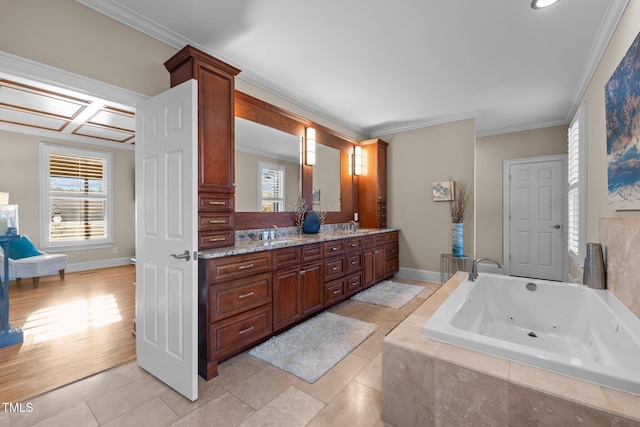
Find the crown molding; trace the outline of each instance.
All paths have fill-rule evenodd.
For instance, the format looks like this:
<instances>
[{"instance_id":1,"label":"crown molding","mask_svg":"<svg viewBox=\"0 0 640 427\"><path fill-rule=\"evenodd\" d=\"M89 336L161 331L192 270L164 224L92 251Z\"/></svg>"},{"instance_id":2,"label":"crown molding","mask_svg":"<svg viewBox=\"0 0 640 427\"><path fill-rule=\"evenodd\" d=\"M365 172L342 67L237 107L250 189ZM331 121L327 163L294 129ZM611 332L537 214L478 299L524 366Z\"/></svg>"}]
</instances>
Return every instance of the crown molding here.
<instances>
[{"instance_id":1,"label":"crown molding","mask_svg":"<svg viewBox=\"0 0 640 427\"><path fill-rule=\"evenodd\" d=\"M476 132L476 138L499 135L503 134L528 131L533 130L542 129L555 126L566 125L568 126L568 121L564 120L560 120L556 121L548 122L512 127L506 128L492 129L484 131Z\"/></svg>"},{"instance_id":2,"label":"crown molding","mask_svg":"<svg viewBox=\"0 0 640 427\"><path fill-rule=\"evenodd\" d=\"M433 126L445 124L468 119L478 119L478 112L470 112L457 115L453 115L434 119L420 120L385 126L376 127L369 130L370 138L378 138L387 135L409 131L423 128Z\"/></svg>"},{"instance_id":3,"label":"crown molding","mask_svg":"<svg viewBox=\"0 0 640 427\"><path fill-rule=\"evenodd\" d=\"M608 6L595 39L590 50L590 54L583 68L583 72L578 82L572 102L566 117L567 124L578 109L580 102L596 70L630 0L618 0L610 2Z\"/></svg>"},{"instance_id":4,"label":"crown molding","mask_svg":"<svg viewBox=\"0 0 640 427\"><path fill-rule=\"evenodd\" d=\"M284 99L326 119L361 135L367 139L371 137L366 130L343 118L337 116L330 111L308 100L293 93L279 85L250 70L222 55L179 35L148 19L143 17L128 9L116 4L109 0L104 1L96 0L75 0L75 1L128 26L175 48L181 49L186 45L191 45L243 71L236 77Z\"/></svg>"}]
</instances>

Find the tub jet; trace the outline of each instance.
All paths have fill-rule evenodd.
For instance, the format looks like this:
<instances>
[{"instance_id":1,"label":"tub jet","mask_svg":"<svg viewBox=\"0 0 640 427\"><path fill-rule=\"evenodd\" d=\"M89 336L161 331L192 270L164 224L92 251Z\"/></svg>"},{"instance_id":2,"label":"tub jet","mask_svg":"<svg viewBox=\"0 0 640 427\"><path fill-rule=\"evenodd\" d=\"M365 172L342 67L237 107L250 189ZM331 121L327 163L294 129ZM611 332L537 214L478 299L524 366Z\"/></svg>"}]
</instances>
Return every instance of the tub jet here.
<instances>
[{"instance_id":1,"label":"tub jet","mask_svg":"<svg viewBox=\"0 0 640 427\"><path fill-rule=\"evenodd\" d=\"M527 334L527 335L531 337L537 337L537 335L532 331Z\"/></svg>"}]
</instances>

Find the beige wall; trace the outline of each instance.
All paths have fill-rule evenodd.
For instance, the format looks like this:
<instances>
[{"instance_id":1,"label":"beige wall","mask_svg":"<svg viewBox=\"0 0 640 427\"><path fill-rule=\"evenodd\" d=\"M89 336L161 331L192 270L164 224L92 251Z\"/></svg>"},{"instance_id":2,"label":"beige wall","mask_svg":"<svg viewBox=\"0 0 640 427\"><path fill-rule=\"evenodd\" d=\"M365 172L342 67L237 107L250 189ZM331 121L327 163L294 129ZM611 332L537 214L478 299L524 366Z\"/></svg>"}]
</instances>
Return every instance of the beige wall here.
<instances>
[{"instance_id":1,"label":"beige wall","mask_svg":"<svg viewBox=\"0 0 640 427\"><path fill-rule=\"evenodd\" d=\"M113 247L119 249L117 254L112 254L112 248L94 249L67 252L71 264L113 259L128 258L135 256L135 228L134 224L135 210L134 200L135 196L134 182L135 166L134 150L112 149L94 145L90 146L17 133L0 131L0 150L3 160L0 169L0 191L10 192L10 203L19 205L19 222L21 234L26 234L36 245L40 247L40 231L39 218L40 206L39 183L41 172L39 161L39 148L41 142L85 148L102 151L109 151L113 153L114 214L113 223L114 228L113 233L114 242Z\"/></svg>"},{"instance_id":2,"label":"beige wall","mask_svg":"<svg viewBox=\"0 0 640 427\"><path fill-rule=\"evenodd\" d=\"M433 181L464 180L471 190L474 185L474 163L475 119L459 121L380 137L389 143L388 152L388 192L389 226L401 228L400 251L400 266L404 268L439 272L440 254L451 252L451 221L448 202L434 202L432 196ZM474 214L472 209L465 215L464 238L464 249L466 256L473 257ZM472 206L474 195L472 193L470 202Z\"/></svg>"},{"instance_id":3,"label":"beige wall","mask_svg":"<svg viewBox=\"0 0 640 427\"><path fill-rule=\"evenodd\" d=\"M588 213L587 242L598 242L598 230L599 218L605 216L640 217L640 211L613 211L608 208L607 174L606 133L604 87L640 30L640 2L630 1L585 92L583 99L587 103L588 123L587 133L588 143L588 172L587 191Z\"/></svg>"},{"instance_id":4,"label":"beige wall","mask_svg":"<svg viewBox=\"0 0 640 427\"><path fill-rule=\"evenodd\" d=\"M567 127L565 125L477 138L476 146L476 257L489 257L502 262L503 258L503 160L526 158L559 154L567 154Z\"/></svg>"},{"instance_id":5,"label":"beige wall","mask_svg":"<svg viewBox=\"0 0 640 427\"><path fill-rule=\"evenodd\" d=\"M169 88L169 75L163 65L177 50L169 46L71 0L25 0L25 1L3 1L0 16L0 50L32 60L149 96L157 94Z\"/></svg>"}]
</instances>

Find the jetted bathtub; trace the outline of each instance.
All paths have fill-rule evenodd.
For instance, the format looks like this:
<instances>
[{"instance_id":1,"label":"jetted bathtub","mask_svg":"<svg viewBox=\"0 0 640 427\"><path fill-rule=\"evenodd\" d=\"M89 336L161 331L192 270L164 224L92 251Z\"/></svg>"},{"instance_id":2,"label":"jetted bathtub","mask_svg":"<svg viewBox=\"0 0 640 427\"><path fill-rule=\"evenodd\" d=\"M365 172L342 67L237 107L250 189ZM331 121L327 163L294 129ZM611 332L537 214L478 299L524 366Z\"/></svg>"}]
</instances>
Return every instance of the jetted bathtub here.
<instances>
[{"instance_id":1,"label":"jetted bathtub","mask_svg":"<svg viewBox=\"0 0 640 427\"><path fill-rule=\"evenodd\" d=\"M640 395L640 320L609 291L592 289L582 285L554 282L481 273L475 282L468 281L462 282L423 327L423 336L567 375Z\"/></svg>"}]
</instances>

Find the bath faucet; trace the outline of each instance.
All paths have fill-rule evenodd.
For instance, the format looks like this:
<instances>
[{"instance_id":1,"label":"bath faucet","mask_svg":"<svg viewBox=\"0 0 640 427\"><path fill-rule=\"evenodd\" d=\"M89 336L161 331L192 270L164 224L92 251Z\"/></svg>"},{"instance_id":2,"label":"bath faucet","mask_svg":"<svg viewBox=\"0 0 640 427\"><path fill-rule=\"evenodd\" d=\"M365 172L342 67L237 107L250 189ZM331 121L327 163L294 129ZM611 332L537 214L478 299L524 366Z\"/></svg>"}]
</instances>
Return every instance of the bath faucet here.
<instances>
[{"instance_id":1,"label":"bath faucet","mask_svg":"<svg viewBox=\"0 0 640 427\"><path fill-rule=\"evenodd\" d=\"M356 224L354 220L350 220L348 224L348 227L349 231L354 232L356 231Z\"/></svg>"},{"instance_id":2,"label":"bath faucet","mask_svg":"<svg viewBox=\"0 0 640 427\"><path fill-rule=\"evenodd\" d=\"M500 263L490 258L479 258L475 260L474 260L471 272L469 274L469 279L470 281L474 281L478 276L477 266L480 262L484 261L488 261L492 262L497 265L499 269L502 269L503 267Z\"/></svg>"},{"instance_id":3,"label":"bath faucet","mask_svg":"<svg viewBox=\"0 0 640 427\"><path fill-rule=\"evenodd\" d=\"M272 229L274 230L273 234L271 238L273 239L277 239L278 237L278 227L276 225L272 225L271 228Z\"/></svg>"}]
</instances>

